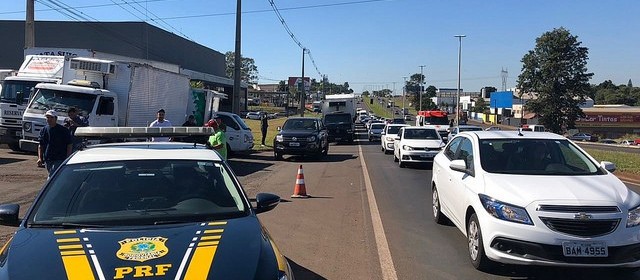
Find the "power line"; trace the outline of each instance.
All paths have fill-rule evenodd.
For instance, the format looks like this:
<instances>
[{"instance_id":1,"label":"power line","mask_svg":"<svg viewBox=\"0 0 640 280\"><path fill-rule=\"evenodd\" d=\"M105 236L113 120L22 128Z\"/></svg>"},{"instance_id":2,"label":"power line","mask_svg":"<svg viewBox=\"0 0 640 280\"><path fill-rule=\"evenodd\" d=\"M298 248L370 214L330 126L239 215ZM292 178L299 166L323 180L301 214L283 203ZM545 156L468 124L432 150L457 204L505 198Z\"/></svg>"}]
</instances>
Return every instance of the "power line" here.
<instances>
[{"instance_id":1,"label":"power line","mask_svg":"<svg viewBox=\"0 0 640 280\"><path fill-rule=\"evenodd\" d=\"M96 19L89 16L85 16L74 8L66 4L59 0L38 0L38 2L43 4L66 16L67 17L81 23L87 24L88 25L97 31L110 36L137 49L144 51L149 52L148 47L146 48L138 45L134 42L129 41L127 37L114 31L107 28L98 23L103 23ZM153 53L152 54L160 58L167 59L163 54ZM49 3L44 2L48 1ZM90 20L90 18L94 20Z\"/></svg>"},{"instance_id":2,"label":"power line","mask_svg":"<svg viewBox=\"0 0 640 280\"><path fill-rule=\"evenodd\" d=\"M191 38L174 27L143 6L139 2L122 0L123 2L135 10L139 13L145 16L150 19L151 21L155 22L159 25L160 25L164 24L163 28L167 29L171 29L175 31L182 36L188 39L193 41ZM146 11L146 13L144 13L136 8L133 4L136 4ZM158 22L153 18L154 17L157 19L161 22ZM152 17L148 17L148 14L151 14L153 17ZM120 7L124 9L124 7L120 6Z\"/></svg>"},{"instance_id":3,"label":"power line","mask_svg":"<svg viewBox=\"0 0 640 280\"><path fill-rule=\"evenodd\" d=\"M74 8L76 9L80 9L95 8L112 6L119 5L117 4L94 4L96 5L92 5L78 6ZM0 11L0 15L5 14L23 14L27 11L23 10L21 11L1 12ZM141 3L155 2L170 1L174 1L172 0L147 0L143 1L134 1L132 2ZM48 9L42 9L34 10L38 12L53 11L57 11L60 9L51 7ZM35 0L39 2L41 1L37 0Z\"/></svg>"},{"instance_id":4,"label":"power line","mask_svg":"<svg viewBox=\"0 0 640 280\"><path fill-rule=\"evenodd\" d=\"M322 77L321 73L318 69L317 65L315 61L311 55L311 51L307 48L303 46L301 42L299 41L286 22L280 13L279 10L275 4L273 0L268 0L271 5L273 11L274 11L280 22L283 26L285 30L296 44L303 50L303 54L309 54L309 56L319 76Z\"/></svg>"}]
</instances>

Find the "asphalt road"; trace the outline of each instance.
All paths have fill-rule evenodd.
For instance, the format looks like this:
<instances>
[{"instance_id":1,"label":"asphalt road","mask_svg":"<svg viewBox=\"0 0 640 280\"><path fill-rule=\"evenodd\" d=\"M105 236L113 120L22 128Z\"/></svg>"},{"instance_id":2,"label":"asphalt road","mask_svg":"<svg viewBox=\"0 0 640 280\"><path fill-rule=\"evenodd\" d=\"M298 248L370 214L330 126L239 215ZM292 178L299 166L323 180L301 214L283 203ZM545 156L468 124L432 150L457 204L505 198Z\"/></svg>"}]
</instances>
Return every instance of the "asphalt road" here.
<instances>
[{"instance_id":1,"label":"asphalt road","mask_svg":"<svg viewBox=\"0 0 640 280\"><path fill-rule=\"evenodd\" d=\"M432 164L423 164L400 168L393 160L393 155L386 155L381 151L379 143L360 142L376 196L398 279L640 279L640 274L632 275L624 274L617 270L605 269L575 269L528 267L507 265L500 265L494 271L482 272L475 270L468 259L466 239L456 227L437 225L432 219L430 182L432 173Z\"/></svg>"},{"instance_id":2,"label":"asphalt road","mask_svg":"<svg viewBox=\"0 0 640 280\"><path fill-rule=\"evenodd\" d=\"M431 165L412 166L402 169L393 162L392 156L381 153L379 144L360 139L353 145L331 145L329 157L321 160L310 158L285 156L285 161L273 161L271 153L265 152L231 159L230 163L250 197L259 192L272 192L284 198L276 209L259 215L261 220L291 264L298 279L640 279L640 275L623 275L618 270L604 269L570 269L510 266L504 265L488 272L477 271L471 265L467 256L466 240L460 231L452 226L437 225L432 221L431 206L431 192L428 187L431 177ZM0 148L0 203L20 203L23 211L28 207L46 178L46 171L35 167L35 156L10 152L7 148ZM300 200L289 198L293 191L297 170L301 164L304 169L306 189L312 198ZM0 245L16 228L0 227ZM393 266L383 270L385 257L383 252L386 247ZM376 231L376 213L380 216L384 241ZM370 186L377 208L373 209L368 190ZM364 176L361 159L366 164L368 177Z\"/></svg>"}]
</instances>

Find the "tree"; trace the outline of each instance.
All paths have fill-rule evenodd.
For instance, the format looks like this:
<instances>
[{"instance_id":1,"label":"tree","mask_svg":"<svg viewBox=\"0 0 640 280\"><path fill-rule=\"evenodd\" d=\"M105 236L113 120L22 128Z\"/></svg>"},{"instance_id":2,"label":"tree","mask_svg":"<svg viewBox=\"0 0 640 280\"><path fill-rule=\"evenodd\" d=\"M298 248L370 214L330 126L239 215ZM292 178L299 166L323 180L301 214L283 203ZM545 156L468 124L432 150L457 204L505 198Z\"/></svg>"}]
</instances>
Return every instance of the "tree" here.
<instances>
[{"instance_id":1,"label":"tree","mask_svg":"<svg viewBox=\"0 0 640 280\"><path fill-rule=\"evenodd\" d=\"M588 48L581 46L581 42L567 30L561 27L545 33L537 39L535 49L529 51L522 59L523 64L522 71L518 78L518 88L523 92L538 94L537 98L531 100L525 105L526 109L539 115L539 121L554 133L562 133L564 129L574 129L577 118L585 116L579 106L591 94L591 87L588 82L594 73L587 73Z\"/></svg>"},{"instance_id":2,"label":"tree","mask_svg":"<svg viewBox=\"0 0 640 280\"><path fill-rule=\"evenodd\" d=\"M257 83L258 77L258 71L257 67L253 58L243 57L241 59L242 66L241 69L241 81L252 84ZM233 78L234 74L235 62L235 53L230 51L225 53L226 69L226 74L228 78Z\"/></svg>"},{"instance_id":3,"label":"tree","mask_svg":"<svg viewBox=\"0 0 640 280\"><path fill-rule=\"evenodd\" d=\"M485 113L488 109L488 105L484 98L480 97L476 100L475 105L472 110L474 112L481 113Z\"/></svg>"},{"instance_id":4,"label":"tree","mask_svg":"<svg viewBox=\"0 0 640 280\"><path fill-rule=\"evenodd\" d=\"M436 96L437 89L435 86L431 85L431 86L427 87L423 93L422 96L422 110L432 110L437 109L438 105L433 102L431 98ZM420 104L419 99L417 96L413 105L416 110L419 111L420 109Z\"/></svg>"}]
</instances>

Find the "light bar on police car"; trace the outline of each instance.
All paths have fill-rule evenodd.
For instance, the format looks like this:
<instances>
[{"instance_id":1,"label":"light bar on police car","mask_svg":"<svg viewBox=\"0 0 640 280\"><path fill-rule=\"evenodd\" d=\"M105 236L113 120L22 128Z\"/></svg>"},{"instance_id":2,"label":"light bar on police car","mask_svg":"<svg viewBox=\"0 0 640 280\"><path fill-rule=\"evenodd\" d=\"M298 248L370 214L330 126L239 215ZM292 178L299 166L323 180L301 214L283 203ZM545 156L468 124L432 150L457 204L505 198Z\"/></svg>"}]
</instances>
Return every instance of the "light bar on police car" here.
<instances>
[{"instance_id":1,"label":"light bar on police car","mask_svg":"<svg viewBox=\"0 0 640 280\"><path fill-rule=\"evenodd\" d=\"M210 127L78 127L74 135L77 137L86 137L90 138L94 137L105 138L117 138L140 137L166 137L189 136L206 136L210 135L215 131Z\"/></svg>"}]
</instances>

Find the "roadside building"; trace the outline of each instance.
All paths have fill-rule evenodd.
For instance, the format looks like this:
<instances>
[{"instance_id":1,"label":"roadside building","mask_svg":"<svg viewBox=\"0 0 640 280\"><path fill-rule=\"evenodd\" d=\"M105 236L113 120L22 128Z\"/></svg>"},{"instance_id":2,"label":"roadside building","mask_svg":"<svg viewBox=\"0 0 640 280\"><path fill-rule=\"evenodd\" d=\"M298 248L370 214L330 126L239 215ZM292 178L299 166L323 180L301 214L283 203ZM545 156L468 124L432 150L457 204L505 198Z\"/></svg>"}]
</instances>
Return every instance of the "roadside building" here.
<instances>
[{"instance_id":1,"label":"roadside building","mask_svg":"<svg viewBox=\"0 0 640 280\"><path fill-rule=\"evenodd\" d=\"M582 109L586 116L585 118L580 118L576 123L576 127L579 131L598 135L603 138L610 138L614 139L619 138L626 134L640 134L640 107L636 106L616 105L594 105L593 107Z\"/></svg>"},{"instance_id":2,"label":"roadside building","mask_svg":"<svg viewBox=\"0 0 640 280\"><path fill-rule=\"evenodd\" d=\"M0 44L0 68L18 69L23 61L26 55L33 54L92 57L103 59L118 60L118 56L139 59L138 63L148 63L154 67L169 71L183 74L189 76L191 80L201 82L205 88L227 94L229 98L221 100L220 111L230 111L233 93L233 79L226 78L226 66L224 54L177 35L143 22L82 22L60 21L35 21L35 48L24 49L25 22L21 20L0 20L0 37L5 38L12 38ZM247 84L243 84L241 92L241 110L246 109L247 93Z\"/></svg>"}]
</instances>

